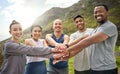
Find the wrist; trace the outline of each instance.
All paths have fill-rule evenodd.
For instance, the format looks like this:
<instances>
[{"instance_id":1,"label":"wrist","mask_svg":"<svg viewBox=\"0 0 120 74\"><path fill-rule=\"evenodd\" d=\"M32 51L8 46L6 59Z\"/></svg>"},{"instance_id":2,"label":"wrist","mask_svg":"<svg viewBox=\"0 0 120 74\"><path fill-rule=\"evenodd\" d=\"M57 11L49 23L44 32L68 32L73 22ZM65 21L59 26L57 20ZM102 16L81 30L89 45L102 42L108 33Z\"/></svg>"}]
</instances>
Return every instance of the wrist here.
<instances>
[{"instance_id":1,"label":"wrist","mask_svg":"<svg viewBox=\"0 0 120 74\"><path fill-rule=\"evenodd\" d=\"M69 45L67 44L64 45L68 48L69 48Z\"/></svg>"},{"instance_id":2,"label":"wrist","mask_svg":"<svg viewBox=\"0 0 120 74\"><path fill-rule=\"evenodd\" d=\"M68 51L68 58L70 58L71 54L71 53L72 52Z\"/></svg>"}]
</instances>

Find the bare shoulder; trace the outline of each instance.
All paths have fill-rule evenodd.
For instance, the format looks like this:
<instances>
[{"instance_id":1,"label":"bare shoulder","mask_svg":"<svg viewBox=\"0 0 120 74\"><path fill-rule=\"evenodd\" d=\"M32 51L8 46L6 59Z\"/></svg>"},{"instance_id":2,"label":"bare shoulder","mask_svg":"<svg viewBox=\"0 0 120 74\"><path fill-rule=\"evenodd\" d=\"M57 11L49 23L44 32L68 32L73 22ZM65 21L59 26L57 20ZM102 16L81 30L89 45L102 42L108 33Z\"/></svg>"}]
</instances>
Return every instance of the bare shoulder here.
<instances>
[{"instance_id":1,"label":"bare shoulder","mask_svg":"<svg viewBox=\"0 0 120 74\"><path fill-rule=\"evenodd\" d=\"M52 34L46 34L46 36L52 36Z\"/></svg>"},{"instance_id":2,"label":"bare shoulder","mask_svg":"<svg viewBox=\"0 0 120 74\"><path fill-rule=\"evenodd\" d=\"M69 38L69 36L65 34L64 37L65 38Z\"/></svg>"},{"instance_id":3,"label":"bare shoulder","mask_svg":"<svg viewBox=\"0 0 120 74\"><path fill-rule=\"evenodd\" d=\"M30 39L25 39L25 43L26 45L30 45L32 42L32 40Z\"/></svg>"},{"instance_id":4,"label":"bare shoulder","mask_svg":"<svg viewBox=\"0 0 120 74\"><path fill-rule=\"evenodd\" d=\"M32 40L30 39L25 39L25 42L30 42Z\"/></svg>"}]
</instances>

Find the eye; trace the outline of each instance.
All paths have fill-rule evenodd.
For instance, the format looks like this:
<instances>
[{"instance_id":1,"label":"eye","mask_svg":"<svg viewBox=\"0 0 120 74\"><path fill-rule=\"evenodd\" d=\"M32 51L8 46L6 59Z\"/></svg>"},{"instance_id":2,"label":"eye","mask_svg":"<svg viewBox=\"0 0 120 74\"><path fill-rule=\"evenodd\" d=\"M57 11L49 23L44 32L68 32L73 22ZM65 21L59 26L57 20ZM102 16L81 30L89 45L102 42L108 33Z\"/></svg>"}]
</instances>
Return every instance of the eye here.
<instances>
[{"instance_id":1,"label":"eye","mask_svg":"<svg viewBox=\"0 0 120 74\"><path fill-rule=\"evenodd\" d=\"M54 24L57 25L57 23Z\"/></svg>"},{"instance_id":2,"label":"eye","mask_svg":"<svg viewBox=\"0 0 120 74\"><path fill-rule=\"evenodd\" d=\"M41 30L37 31L40 32L41 32Z\"/></svg>"},{"instance_id":3,"label":"eye","mask_svg":"<svg viewBox=\"0 0 120 74\"><path fill-rule=\"evenodd\" d=\"M19 28L20 31L22 31L22 28Z\"/></svg>"},{"instance_id":4,"label":"eye","mask_svg":"<svg viewBox=\"0 0 120 74\"><path fill-rule=\"evenodd\" d=\"M61 25L61 23L58 24Z\"/></svg>"},{"instance_id":5,"label":"eye","mask_svg":"<svg viewBox=\"0 0 120 74\"><path fill-rule=\"evenodd\" d=\"M74 22L77 23L78 23L78 21Z\"/></svg>"},{"instance_id":6,"label":"eye","mask_svg":"<svg viewBox=\"0 0 120 74\"><path fill-rule=\"evenodd\" d=\"M79 22L82 22L82 20L79 20Z\"/></svg>"},{"instance_id":7,"label":"eye","mask_svg":"<svg viewBox=\"0 0 120 74\"><path fill-rule=\"evenodd\" d=\"M34 32L37 32L35 29Z\"/></svg>"}]
</instances>

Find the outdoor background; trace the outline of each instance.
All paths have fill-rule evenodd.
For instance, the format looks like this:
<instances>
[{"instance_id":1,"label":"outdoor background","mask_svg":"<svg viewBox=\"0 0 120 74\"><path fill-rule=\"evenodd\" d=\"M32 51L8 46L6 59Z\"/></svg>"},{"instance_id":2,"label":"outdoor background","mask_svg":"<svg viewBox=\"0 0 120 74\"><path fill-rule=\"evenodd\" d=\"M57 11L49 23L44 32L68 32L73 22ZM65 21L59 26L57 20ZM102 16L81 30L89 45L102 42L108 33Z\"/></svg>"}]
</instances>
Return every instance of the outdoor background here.
<instances>
[{"instance_id":1,"label":"outdoor background","mask_svg":"<svg viewBox=\"0 0 120 74\"><path fill-rule=\"evenodd\" d=\"M119 33L118 37L115 50L116 60L118 66L120 69L120 0L79 0L75 3L74 3L71 5L67 7L58 7L60 6L50 8L35 18L35 19L30 25L30 21L26 21L28 22L28 24L26 23L22 26L29 25L27 28L24 29L24 33L22 38L21 40L22 44L26 38L30 38L30 26L33 24L37 24L41 25L43 29L42 38L44 38L47 33L49 33L53 32L52 28L52 24L53 20L57 19L58 18L62 19L63 21L64 27L64 31L63 31L64 33L69 35L74 32L76 31L76 29L74 25L73 20L74 16L78 15L79 14L83 16L85 18L86 24L87 27L94 28L98 25L97 24L93 16L93 11L95 4L99 3L103 3L107 5L109 8L109 20L113 22L117 26L118 30L118 35ZM1 49L2 45L6 40L10 39L10 35L8 38L4 37L6 39L0 40L0 67L1 65L3 60L2 60L3 58L1 54ZM74 74L73 72L74 68L73 63L73 59L72 57L69 61L69 74ZM3 30L5 29L1 27L4 25L0 24L1 32L0 32L2 35L5 32L9 32L5 30ZM35 13L30 12L28 12L32 14L31 15ZM25 16L20 17L23 18L25 18ZM40 9L42 9L41 6ZM8 26L9 28L9 23ZM24 0L26 1L28 0ZM22 10L21 12L23 12ZM2 31L3 33L1 33ZM18 8L19 10L19 7Z\"/></svg>"}]
</instances>

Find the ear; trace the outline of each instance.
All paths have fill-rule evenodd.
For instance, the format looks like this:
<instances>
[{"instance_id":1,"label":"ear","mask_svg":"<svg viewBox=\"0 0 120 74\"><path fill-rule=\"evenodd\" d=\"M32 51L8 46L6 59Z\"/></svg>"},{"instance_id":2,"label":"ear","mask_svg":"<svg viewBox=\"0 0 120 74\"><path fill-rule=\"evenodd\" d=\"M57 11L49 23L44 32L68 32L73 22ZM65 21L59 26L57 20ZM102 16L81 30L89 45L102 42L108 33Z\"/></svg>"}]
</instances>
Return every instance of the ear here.
<instances>
[{"instance_id":1,"label":"ear","mask_svg":"<svg viewBox=\"0 0 120 74\"><path fill-rule=\"evenodd\" d=\"M11 31L9 30L10 35L11 33Z\"/></svg>"}]
</instances>

